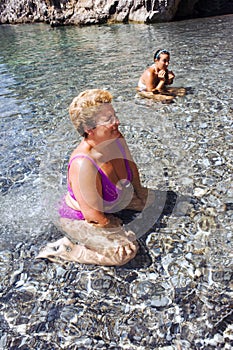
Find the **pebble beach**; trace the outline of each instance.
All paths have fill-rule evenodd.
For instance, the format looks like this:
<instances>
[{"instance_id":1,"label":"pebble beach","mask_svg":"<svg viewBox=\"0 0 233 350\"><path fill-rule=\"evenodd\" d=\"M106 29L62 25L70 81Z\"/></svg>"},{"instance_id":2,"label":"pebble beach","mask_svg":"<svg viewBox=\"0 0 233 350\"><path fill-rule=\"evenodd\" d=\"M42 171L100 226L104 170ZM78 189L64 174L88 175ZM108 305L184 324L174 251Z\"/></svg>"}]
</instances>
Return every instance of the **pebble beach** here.
<instances>
[{"instance_id":1,"label":"pebble beach","mask_svg":"<svg viewBox=\"0 0 233 350\"><path fill-rule=\"evenodd\" d=\"M68 79L67 66L61 71L62 77L58 84L50 66L46 63L51 78L46 86L45 77L39 78L31 67L36 64L43 70L43 59L28 55L28 62L22 53L16 65L12 52L8 49L9 58L2 61L0 68L5 83L1 85L1 97L3 152L4 156L1 177L2 191L1 204L0 297L0 350L91 350L95 349L160 350L231 350L233 340L232 309L232 215L233 211L232 162L232 126L233 118L231 58L229 49L224 58L230 65L224 65L224 84L216 69L222 60L212 60L212 68L207 67L204 81L202 76L205 48L204 40L199 46L199 55L193 58L189 54L189 75L185 74L185 67L173 64L177 76L176 85L187 87L187 96L177 97L172 104L154 104L149 100L136 98L132 87L125 80L129 70L121 68L121 83L109 85L99 71L93 74L92 88L99 81L113 92L123 132L139 167L142 183L155 191L161 211L149 228L144 216L138 224L138 240L140 247L138 254L130 263L121 267L105 267L42 259L35 259L41 247L62 237L62 233L57 225L54 204L65 188L67 159L77 139L67 118L67 104L77 91L77 81L68 82L63 86L63 80ZM227 45L233 45L228 41L227 29L232 21L232 16L223 16L216 21L209 19L208 27L220 35L223 47L214 48L209 40L208 55L213 58L219 50L226 52ZM191 25L194 47L199 35L194 34L198 26L206 27L203 19ZM85 50L89 51L92 39L89 29L85 29ZM37 35L63 35L64 32L52 33L36 27ZM117 36L106 27L104 34L113 40ZM69 58L69 47L63 37L64 50ZM133 66L135 82L139 73L134 61ZM117 63L125 62L119 53L115 53ZM79 79L79 88L83 89L87 82ZM173 39L176 43L176 24L171 24L174 31ZM140 33L132 26L130 35L137 33L140 40ZM127 52L129 45L123 41L122 47ZM88 72L88 61L84 67L84 77ZM66 34L74 39L71 29ZM215 86L211 78L215 71ZM143 26L144 36L149 27ZM54 48L57 55L61 54L58 48ZM106 50L112 50L109 41ZM118 73L115 66L113 76ZM153 218L153 207L149 215ZM102 69L108 70L107 63ZM183 53L186 46L183 41ZM75 63L70 59L70 65Z\"/></svg>"}]
</instances>

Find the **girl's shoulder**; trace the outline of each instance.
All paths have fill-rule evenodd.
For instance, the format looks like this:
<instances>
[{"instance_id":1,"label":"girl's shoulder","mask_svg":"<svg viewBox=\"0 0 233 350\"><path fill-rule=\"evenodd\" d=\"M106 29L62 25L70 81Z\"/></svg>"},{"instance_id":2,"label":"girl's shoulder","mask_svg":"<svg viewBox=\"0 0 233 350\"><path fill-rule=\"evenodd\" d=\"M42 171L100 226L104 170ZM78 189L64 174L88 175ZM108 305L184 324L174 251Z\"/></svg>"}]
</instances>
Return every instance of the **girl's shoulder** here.
<instances>
[{"instance_id":1,"label":"girl's shoulder","mask_svg":"<svg viewBox=\"0 0 233 350\"><path fill-rule=\"evenodd\" d=\"M155 67L153 63L152 65L148 67L148 70L152 72L155 72Z\"/></svg>"}]
</instances>

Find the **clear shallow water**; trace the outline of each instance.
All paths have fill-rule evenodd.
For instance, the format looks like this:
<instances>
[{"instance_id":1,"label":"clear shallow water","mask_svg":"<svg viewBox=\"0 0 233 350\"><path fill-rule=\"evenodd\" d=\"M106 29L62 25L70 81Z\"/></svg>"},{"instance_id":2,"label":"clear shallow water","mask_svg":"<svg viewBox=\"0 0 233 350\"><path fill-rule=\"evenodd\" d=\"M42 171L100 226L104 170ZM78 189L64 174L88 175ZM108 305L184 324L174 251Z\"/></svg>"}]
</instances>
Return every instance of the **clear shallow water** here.
<instances>
[{"instance_id":1,"label":"clear shallow water","mask_svg":"<svg viewBox=\"0 0 233 350\"><path fill-rule=\"evenodd\" d=\"M56 222L55 203L65 189L65 183L67 160L78 139L68 118L68 107L73 97L86 88L107 88L115 95L114 103L121 121L121 128L127 139L140 170L143 183L154 189L174 191L179 198L171 216L165 220L165 226L148 237L147 243L153 262L152 267L143 271L117 298L117 302L124 302L125 311L130 309L130 302L138 311L138 321L142 309L146 310L146 326L141 323L141 332L153 329L149 320L167 320L167 334L160 346L179 344L174 330L169 329L169 313L177 319L176 332L181 338L182 350L195 343L194 334L200 326L200 338L211 332L204 324L214 319L207 302L215 294L222 295L231 289L229 275L232 267L231 244L232 186L232 29L232 15L212 18L152 25L118 25L81 28L73 27L51 29L47 25L0 26L1 53L0 58L1 182L0 216L1 220L1 237L3 250L25 242L34 243L34 251L51 238ZM146 66L152 63L153 52L160 47L171 51L170 68L176 73L175 86L189 87L189 93L183 98L177 98L172 105L154 104L149 101L135 99L135 89L139 76ZM144 346L138 330L132 330L130 343L120 324L114 334L113 329L108 331L108 344L111 332L121 345L133 350L135 346ZM178 293L183 297L185 310L189 313L191 306L187 301L189 293L194 290L205 307L201 308L195 296L192 302L199 305L200 311L195 310L191 328L191 318L179 312L180 303ZM216 323L228 308L227 296L225 301L217 302L219 313ZM79 278L96 278L95 273L90 277L91 268L83 267ZM103 297L108 289L94 287L94 297ZM106 280L110 271L116 284L113 269L101 269ZM122 312L121 305L115 304L111 311L117 315ZM88 289L89 294L82 297L87 305L93 295ZM156 310L158 303L166 308L159 314ZM109 288L110 299L116 297L113 290ZM201 281L194 282L200 273ZM153 341L148 348L155 349ZM126 295L130 295L129 302L125 300ZM142 284L146 276L147 285ZM163 332L156 329L157 335ZM129 326L133 321L127 320ZM82 285L84 295L86 290Z\"/></svg>"}]
</instances>

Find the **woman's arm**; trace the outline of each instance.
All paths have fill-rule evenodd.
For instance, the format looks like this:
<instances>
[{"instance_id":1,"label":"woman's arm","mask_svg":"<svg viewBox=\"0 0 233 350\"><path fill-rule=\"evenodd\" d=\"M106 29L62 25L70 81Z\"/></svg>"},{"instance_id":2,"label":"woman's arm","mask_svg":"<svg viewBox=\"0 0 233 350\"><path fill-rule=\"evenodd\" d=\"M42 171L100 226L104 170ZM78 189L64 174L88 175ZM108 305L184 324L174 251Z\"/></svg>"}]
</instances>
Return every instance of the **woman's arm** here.
<instances>
[{"instance_id":1,"label":"woman's arm","mask_svg":"<svg viewBox=\"0 0 233 350\"><path fill-rule=\"evenodd\" d=\"M79 205L80 209L84 216L87 222L98 226L105 227L111 227L120 225L120 221L116 218L111 215L105 215L103 208L103 200L101 196L102 191L102 187L100 175L97 170L95 166L91 162L91 161L85 158L80 158L72 162L69 172L69 181L75 197Z\"/></svg>"},{"instance_id":2,"label":"woman's arm","mask_svg":"<svg viewBox=\"0 0 233 350\"><path fill-rule=\"evenodd\" d=\"M127 159L129 162L130 167L132 174L132 180L131 182L133 186L135 194L137 195L137 197L144 201L146 200L148 190L144 187L142 185L140 179L140 177L137 165L136 164L134 161L128 146L125 139L123 138L121 138L122 146L124 147Z\"/></svg>"}]
</instances>

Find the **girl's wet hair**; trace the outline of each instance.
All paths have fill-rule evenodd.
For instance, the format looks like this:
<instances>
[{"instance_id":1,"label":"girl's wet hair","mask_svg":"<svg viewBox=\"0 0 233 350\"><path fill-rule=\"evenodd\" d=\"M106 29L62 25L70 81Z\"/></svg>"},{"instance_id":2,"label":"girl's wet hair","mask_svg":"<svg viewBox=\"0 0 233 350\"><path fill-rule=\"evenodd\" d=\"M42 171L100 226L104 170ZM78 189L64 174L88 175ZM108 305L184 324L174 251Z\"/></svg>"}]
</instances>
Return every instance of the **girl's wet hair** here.
<instances>
[{"instance_id":1,"label":"girl's wet hair","mask_svg":"<svg viewBox=\"0 0 233 350\"><path fill-rule=\"evenodd\" d=\"M160 57L160 54L168 54L170 57L170 55L169 51L168 51L164 49L160 49L156 51L154 55L154 60L157 59L161 58Z\"/></svg>"}]
</instances>

